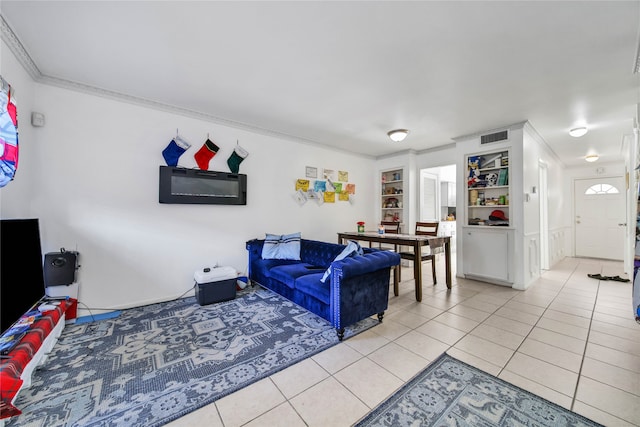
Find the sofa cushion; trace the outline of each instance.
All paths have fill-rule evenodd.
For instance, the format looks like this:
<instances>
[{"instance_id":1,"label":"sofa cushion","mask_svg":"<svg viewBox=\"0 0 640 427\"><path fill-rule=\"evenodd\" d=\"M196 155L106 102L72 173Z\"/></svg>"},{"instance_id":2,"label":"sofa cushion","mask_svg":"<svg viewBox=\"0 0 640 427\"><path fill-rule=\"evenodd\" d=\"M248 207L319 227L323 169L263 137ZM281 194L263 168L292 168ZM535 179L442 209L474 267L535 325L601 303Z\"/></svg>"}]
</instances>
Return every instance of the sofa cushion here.
<instances>
[{"instance_id":1,"label":"sofa cushion","mask_svg":"<svg viewBox=\"0 0 640 427\"><path fill-rule=\"evenodd\" d=\"M300 260L300 248L301 232L284 235L266 234L262 250L262 259L275 259L296 260Z\"/></svg>"},{"instance_id":2,"label":"sofa cushion","mask_svg":"<svg viewBox=\"0 0 640 427\"><path fill-rule=\"evenodd\" d=\"M329 280L325 283L321 282L322 272L315 273L306 275L299 277L295 280L295 289L308 295L312 296L317 299L328 305L330 304L330 288L331 284Z\"/></svg>"},{"instance_id":3,"label":"sofa cushion","mask_svg":"<svg viewBox=\"0 0 640 427\"><path fill-rule=\"evenodd\" d=\"M308 264L304 263L295 263L297 264L282 265L273 267L267 272L267 276L271 278L279 281L287 285L289 288L294 289L296 279L303 276L320 272L322 269L314 268Z\"/></svg>"}]
</instances>

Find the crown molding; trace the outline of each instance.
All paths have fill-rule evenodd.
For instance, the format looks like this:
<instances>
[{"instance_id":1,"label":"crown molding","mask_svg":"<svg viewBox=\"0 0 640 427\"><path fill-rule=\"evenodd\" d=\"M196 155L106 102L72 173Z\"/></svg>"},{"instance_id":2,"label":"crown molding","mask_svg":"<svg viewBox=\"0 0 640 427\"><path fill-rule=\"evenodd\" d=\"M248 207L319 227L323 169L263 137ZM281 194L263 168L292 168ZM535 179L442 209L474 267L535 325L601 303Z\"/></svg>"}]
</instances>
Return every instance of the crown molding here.
<instances>
[{"instance_id":1,"label":"crown molding","mask_svg":"<svg viewBox=\"0 0 640 427\"><path fill-rule=\"evenodd\" d=\"M31 77L33 80L38 81L42 78L42 74L39 69L18 38L8 24L2 14L0 14L0 37L7 45L19 62Z\"/></svg>"},{"instance_id":2,"label":"crown molding","mask_svg":"<svg viewBox=\"0 0 640 427\"><path fill-rule=\"evenodd\" d=\"M438 146L421 150L420 150L416 153L419 155L436 152L449 149L455 149L456 147L456 143L454 142L455 143L451 143Z\"/></svg>"},{"instance_id":3,"label":"crown molding","mask_svg":"<svg viewBox=\"0 0 640 427\"><path fill-rule=\"evenodd\" d=\"M559 157L556 153L541 135L537 131L529 121L526 121L524 129L531 137L535 139L538 144L546 149L547 153L551 155L555 160L559 164L566 169L567 166Z\"/></svg>"},{"instance_id":4,"label":"crown molding","mask_svg":"<svg viewBox=\"0 0 640 427\"><path fill-rule=\"evenodd\" d=\"M245 123L223 118L210 114L123 93L57 77L43 74L40 70L16 35L0 13L0 37L8 46L18 61L35 82L123 102L152 109L180 115L258 134L265 136L278 138L344 153L368 159L375 159L375 156L355 152L344 148L327 145L315 140Z\"/></svg>"}]
</instances>

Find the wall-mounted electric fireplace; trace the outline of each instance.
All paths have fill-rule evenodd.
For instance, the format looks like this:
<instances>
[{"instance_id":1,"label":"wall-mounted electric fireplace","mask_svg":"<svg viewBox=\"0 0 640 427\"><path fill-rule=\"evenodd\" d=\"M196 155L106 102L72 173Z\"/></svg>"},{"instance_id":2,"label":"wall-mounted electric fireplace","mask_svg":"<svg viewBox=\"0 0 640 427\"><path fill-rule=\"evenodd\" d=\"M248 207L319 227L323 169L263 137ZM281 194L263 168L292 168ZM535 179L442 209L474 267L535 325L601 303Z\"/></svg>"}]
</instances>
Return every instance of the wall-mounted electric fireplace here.
<instances>
[{"instance_id":1,"label":"wall-mounted electric fireplace","mask_svg":"<svg viewBox=\"0 0 640 427\"><path fill-rule=\"evenodd\" d=\"M212 171L205 171L197 169L189 169L177 167L160 166L159 177L159 202L171 204L212 204L235 205L246 205L247 175Z\"/></svg>"}]
</instances>

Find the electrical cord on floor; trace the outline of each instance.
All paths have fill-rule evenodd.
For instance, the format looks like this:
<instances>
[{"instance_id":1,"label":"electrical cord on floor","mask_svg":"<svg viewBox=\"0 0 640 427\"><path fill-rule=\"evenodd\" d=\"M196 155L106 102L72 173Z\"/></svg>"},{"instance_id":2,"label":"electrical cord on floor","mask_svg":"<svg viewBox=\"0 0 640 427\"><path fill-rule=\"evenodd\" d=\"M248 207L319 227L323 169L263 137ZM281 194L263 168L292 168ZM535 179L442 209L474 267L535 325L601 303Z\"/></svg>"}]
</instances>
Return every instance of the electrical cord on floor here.
<instances>
[{"instance_id":1,"label":"electrical cord on floor","mask_svg":"<svg viewBox=\"0 0 640 427\"><path fill-rule=\"evenodd\" d=\"M163 301L153 302L155 303L145 304L147 305L151 305L155 304L171 302L176 301L182 298L188 293L192 291L195 287L195 282L194 285L186 291L179 296L175 298ZM81 304L91 313L91 309L94 310L115 311L121 310L123 309L111 308L106 308L94 307L90 308L85 305L86 304ZM139 307L143 307L144 305L143 306L139 306Z\"/></svg>"}]
</instances>

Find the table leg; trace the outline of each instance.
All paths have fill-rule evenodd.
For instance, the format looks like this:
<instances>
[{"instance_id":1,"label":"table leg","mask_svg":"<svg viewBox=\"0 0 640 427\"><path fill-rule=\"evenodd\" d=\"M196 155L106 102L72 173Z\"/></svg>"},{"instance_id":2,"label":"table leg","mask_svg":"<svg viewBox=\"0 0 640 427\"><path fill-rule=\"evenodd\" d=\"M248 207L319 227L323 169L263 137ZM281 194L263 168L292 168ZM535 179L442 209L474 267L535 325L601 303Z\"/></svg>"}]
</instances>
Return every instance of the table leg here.
<instances>
[{"instance_id":1,"label":"table leg","mask_svg":"<svg viewBox=\"0 0 640 427\"><path fill-rule=\"evenodd\" d=\"M421 249L421 242L416 240L414 247L414 252L415 256L414 263L414 269L415 291L416 299L419 303L422 299L422 272Z\"/></svg>"},{"instance_id":2,"label":"table leg","mask_svg":"<svg viewBox=\"0 0 640 427\"><path fill-rule=\"evenodd\" d=\"M445 241L445 252L446 274L446 284L448 289L451 289L452 285L451 268L451 259L450 240Z\"/></svg>"},{"instance_id":3,"label":"table leg","mask_svg":"<svg viewBox=\"0 0 640 427\"><path fill-rule=\"evenodd\" d=\"M398 266L393 267L394 281L394 295L397 296L399 295L399 279L400 273L399 275L401 265L396 265Z\"/></svg>"}]
</instances>

